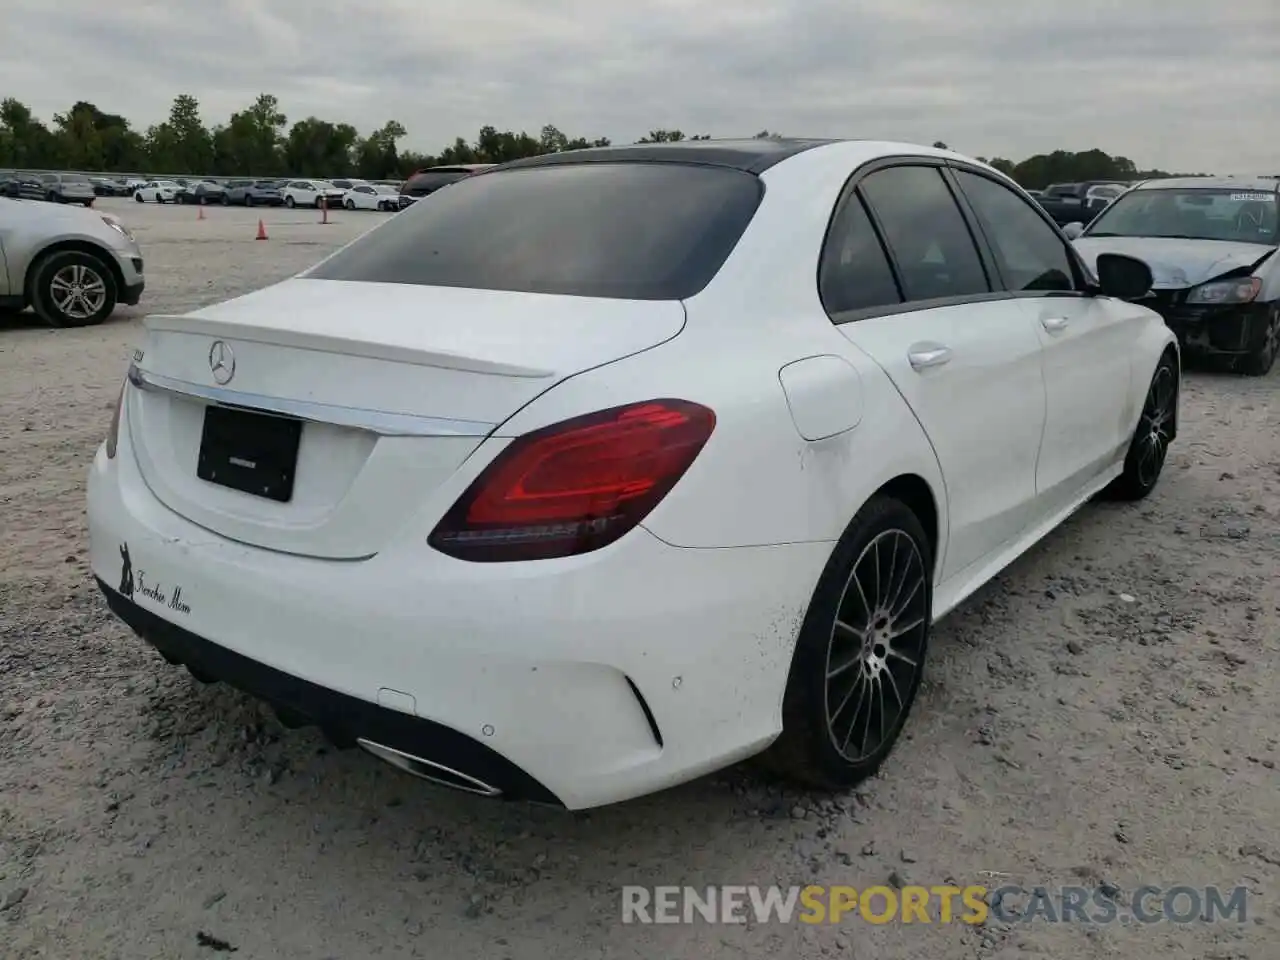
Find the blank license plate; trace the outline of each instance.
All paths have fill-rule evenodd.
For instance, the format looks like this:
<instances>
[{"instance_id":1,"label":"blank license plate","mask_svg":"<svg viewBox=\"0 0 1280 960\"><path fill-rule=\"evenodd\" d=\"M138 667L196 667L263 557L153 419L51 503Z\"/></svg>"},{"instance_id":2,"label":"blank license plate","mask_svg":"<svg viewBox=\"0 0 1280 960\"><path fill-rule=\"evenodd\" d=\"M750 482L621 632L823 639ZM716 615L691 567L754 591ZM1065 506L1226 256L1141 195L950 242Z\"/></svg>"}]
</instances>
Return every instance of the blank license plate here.
<instances>
[{"instance_id":1,"label":"blank license plate","mask_svg":"<svg viewBox=\"0 0 1280 960\"><path fill-rule=\"evenodd\" d=\"M289 502L292 497L302 426L299 420L238 409L210 406L205 411L197 469L199 479L279 502Z\"/></svg>"}]
</instances>

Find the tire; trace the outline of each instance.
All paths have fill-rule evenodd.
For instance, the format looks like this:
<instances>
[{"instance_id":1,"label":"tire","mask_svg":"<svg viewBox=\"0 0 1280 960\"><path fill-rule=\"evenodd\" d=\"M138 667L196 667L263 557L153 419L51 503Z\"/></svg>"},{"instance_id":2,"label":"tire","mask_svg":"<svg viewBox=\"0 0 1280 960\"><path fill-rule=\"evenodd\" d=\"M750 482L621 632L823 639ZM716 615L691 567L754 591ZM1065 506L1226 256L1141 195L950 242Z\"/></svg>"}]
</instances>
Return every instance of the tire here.
<instances>
[{"instance_id":1,"label":"tire","mask_svg":"<svg viewBox=\"0 0 1280 960\"><path fill-rule=\"evenodd\" d=\"M59 197L57 193L51 191L47 193L45 198L46 202L55 203L61 202L61 198Z\"/></svg>"},{"instance_id":2,"label":"tire","mask_svg":"<svg viewBox=\"0 0 1280 960\"><path fill-rule=\"evenodd\" d=\"M105 261L87 252L73 251L53 252L38 263L33 274L32 306L39 317L51 326L60 328L96 325L106 319L115 308L118 294L116 282ZM74 284L83 288L83 300L67 302L67 289Z\"/></svg>"},{"instance_id":3,"label":"tire","mask_svg":"<svg viewBox=\"0 0 1280 960\"><path fill-rule=\"evenodd\" d=\"M243 203L246 208L253 207L253 200L251 196L247 192L244 197Z\"/></svg>"},{"instance_id":4,"label":"tire","mask_svg":"<svg viewBox=\"0 0 1280 960\"><path fill-rule=\"evenodd\" d=\"M286 196L284 202L285 206L291 209L295 207L295 202L292 196Z\"/></svg>"},{"instance_id":5,"label":"tire","mask_svg":"<svg viewBox=\"0 0 1280 960\"><path fill-rule=\"evenodd\" d=\"M221 205L226 206L230 206L230 200L227 194L225 192L221 197Z\"/></svg>"},{"instance_id":6,"label":"tire","mask_svg":"<svg viewBox=\"0 0 1280 960\"><path fill-rule=\"evenodd\" d=\"M314 204L315 208L318 210L322 208L322 198L317 197Z\"/></svg>"},{"instance_id":7,"label":"tire","mask_svg":"<svg viewBox=\"0 0 1280 960\"><path fill-rule=\"evenodd\" d=\"M137 203L144 203L144 199L140 193L135 193L134 198Z\"/></svg>"},{"instance_id":8,"label":"tire","mask_svg":"<svg viewBox=\"0 0 1280 960\"><path fill-rule=\"evenodd\" d=\"M1266 376L1272 369L1280 348L1280 305L1274 305L1269 314L1266 328L1256 348L1241 359L1238 364L1239 371L1246 375L1256 377Z\"/></svg>"},{"instance_id":9,"label":"tire","mask_svg":"<svg viewBox=\"0 0 1280 960\"><path fill-rule=\"evenodd\" d=\"M344 206L346 210L351 211L355 211L355 206L354 201L349 199L344 202Z\"/></svg>"},{"instance_id":10,"label":"tire","mask_svg":"<svg viewBox=\"0 0 1280 960\"><path fill-rule=\"evenodd\" d=\"M843 534L820 577L798 636L784 698L782 733L760 758L766 768L804 786L825 790L845 790L875 774L890 753L907 720L923 676L932 614L933 550L917 515L899 500L877 495L862 508Z\"/></svg>"},{"instance_id":11,"label":"tire","mask_svg":"<svg viewBox=\"0 0 1280 960\"><path fill-rule=\"evenodd\" d=\"M1154 373L1145 398L1142 411L1125 459L1123 472L1103 491L1108 500L1135 501L1145 498L1156 486L1167 455L1168 447L1176 432L1178 398L1180 389L1178 363L1171 354L1166 353L1161 359Z\"/></svg>"}]
</instances>

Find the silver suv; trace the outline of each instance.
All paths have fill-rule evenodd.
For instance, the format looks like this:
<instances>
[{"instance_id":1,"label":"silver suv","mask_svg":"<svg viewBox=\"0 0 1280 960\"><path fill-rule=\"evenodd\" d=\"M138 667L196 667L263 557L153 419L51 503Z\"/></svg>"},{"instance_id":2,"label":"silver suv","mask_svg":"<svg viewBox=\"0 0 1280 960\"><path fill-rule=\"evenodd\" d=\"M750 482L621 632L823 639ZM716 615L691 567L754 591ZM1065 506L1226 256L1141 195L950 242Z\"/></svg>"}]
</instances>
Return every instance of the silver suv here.
<instances>
[{"instance_id":1,"label":"silver suv","mask_svg":"<svg viewBox=\"0 0 1280 960\"><path fill-rule=\"evenodd\" d=\"M75 327L100 323L111 314L117 304L137 305L144 291L143 260L140 248L130 231L113 217L85 209L0 197L0 307L22 309L30 305L43 320L54 327Z\"/></svg>"},{"instance_id":2,"label":"silver suv","mask_svg":"<svg viewBox=\"0 0 1280 960\"><path fill-rule=\"evenodd\" d=\"M49 173L41 175L47 200L54 202L82 204L87 207L91 206L97 197L92 183L87 176L77 174Z\"/></svg>"}]
</instances>

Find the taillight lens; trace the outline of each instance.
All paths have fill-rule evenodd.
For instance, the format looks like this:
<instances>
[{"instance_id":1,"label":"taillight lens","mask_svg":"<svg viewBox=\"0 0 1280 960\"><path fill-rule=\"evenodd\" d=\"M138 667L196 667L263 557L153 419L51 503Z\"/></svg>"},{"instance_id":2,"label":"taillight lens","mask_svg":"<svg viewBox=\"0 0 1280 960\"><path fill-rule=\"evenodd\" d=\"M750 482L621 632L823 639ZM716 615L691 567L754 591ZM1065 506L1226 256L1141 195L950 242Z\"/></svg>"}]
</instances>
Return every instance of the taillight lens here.
<instances>
[{"instance_id":1,"label":"taillight lens","mask_svg":"<svg viewBox=\"0 0 1280 960\"><path fill-rule=\"evenodd\" d=\"M114 459L117 453L119 432L124 391L128 381L126 379L122 384L115 405L106 440L106 453L109 459Z\"/></svg>"},{"instance_id":2,"label":"taillight lens","mask_svg":"<svg viewBox=\"0 0 1280 960\"><path fill-rule=\"evenodd\" d=\"M636 526L680 480L710 437L716 423L713 410L684 400L660 399L613 408L564 421L517 438L486 468L439 523L428 539L433 548L456 558L480 562L545 559L586 553L612 543Z\"/></svg>"}]
</instances>

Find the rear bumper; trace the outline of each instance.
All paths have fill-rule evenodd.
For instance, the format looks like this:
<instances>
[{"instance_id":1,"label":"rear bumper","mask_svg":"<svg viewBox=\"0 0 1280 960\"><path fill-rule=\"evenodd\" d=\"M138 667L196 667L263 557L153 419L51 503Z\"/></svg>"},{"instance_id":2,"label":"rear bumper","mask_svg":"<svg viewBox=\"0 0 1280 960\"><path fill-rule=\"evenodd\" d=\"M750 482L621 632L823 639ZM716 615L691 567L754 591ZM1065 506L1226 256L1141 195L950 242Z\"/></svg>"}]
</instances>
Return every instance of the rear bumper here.
<instances>
[{"instance_id":1,"label":"rear bumper","mask_svg":"<svg viewBox=\"0 0 1280 960\"><path fill-rule=\"evenodd\" d=\"M316 725L339 744L348 745L362 738L413 756L427 756L453 770L460 771L500 791L503 798L559 805L559 800L542 785L493 750L444 726L331 690L267 666L204 639L168 621L119 594L99 577L97 582L112 612L172 663L182 664L202 678L224 682L268 703L287 726Z\"/></svg>"},{"instance_id":2,"label":"rear bumper","mask_svg":"<svg viewBox=\"0 0 1280 960\"><path fill-rule=\"evenodd\" d=\"M673 548L641 528L601 551L575 558L520 564L472 564L450 559L426 546L426 530L408 529L368 561L327 561L284 554L227 540L176 515L156 499L139 473L126 422L114 460L98 450L87 487L91 566L121 618L174 658L354 737L363 737L462 772L520 796L582 809L651 793L735 763L764 749L781 730L781 704L796 634L831 544L819 543L713 550Z\"/></svg>"},{"instance_id":3,"label":"rear bumper","mask_svg":"<svg viewBox=\"0 0 1280 960\"><path fill-rule=\"evenodd\" d=\"M1265 303L1253 303L1244 306L1199 308L1183 306L1166 307L1160 311L1166 323L1175 334L1184 349L1197 353L1222 356L1243 356L1256 350L1261 346L1272 305Z\"/></svg>"}]
</instances>

